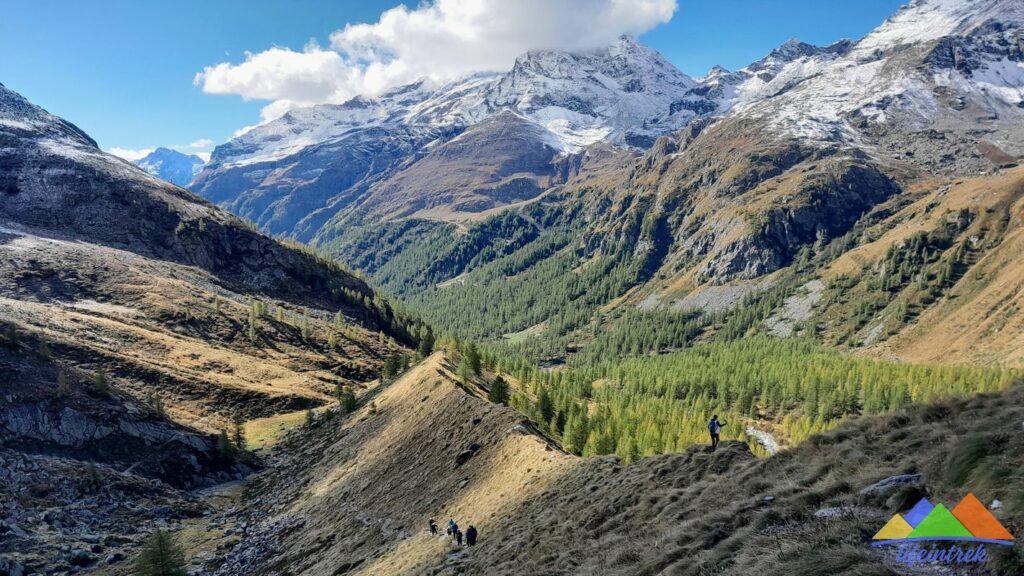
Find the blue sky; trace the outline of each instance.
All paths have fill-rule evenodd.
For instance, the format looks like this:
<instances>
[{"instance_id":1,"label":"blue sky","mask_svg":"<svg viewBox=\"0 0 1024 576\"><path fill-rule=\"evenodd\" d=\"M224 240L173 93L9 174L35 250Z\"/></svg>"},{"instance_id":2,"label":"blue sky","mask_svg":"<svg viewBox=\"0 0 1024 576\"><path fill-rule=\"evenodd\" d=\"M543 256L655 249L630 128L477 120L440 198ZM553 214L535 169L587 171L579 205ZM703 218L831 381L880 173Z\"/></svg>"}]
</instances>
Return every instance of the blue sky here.
<instances>
[{"instance_id":1,"label":"blue sky","mask_svg":"<svg viewBox=\"0 0 1024 576\"><path fill-rule=\"evenodd\" d=\"M328 69L346 71L332 50L332 33L350 23L369 23L372 42L357 33L334 38L334 49L385 45L390 49L423 52L416 44L387 38L387 26L376 26L382 12L400 3L392 1L262 0L177 1L173 2L38 0L7 3L0 21L0 81L38 104L80 126L105 148L139 149L177 145L185 150L210 151L211 145L188 148L189 143L224 142L239 128L255 124L289 106L342 99L351 91L374 83L369 72L356 83L339 81L329 86L311 85L310 77ZM681 0L669 21L664 10L622 24L624 31L644 30L639 39L658 50L687 74L700 75L716 63L734 70L757 59L792 36L817 45L864 35L900 6L900 0L852 0L832 2L817 0ZM296 58L283 61L283 78L252 78L251 70L241 67L246 51L258 54L276 46L292 50L271 53ZM609 33L621 16L612 15L605 19L581 20L577 24L598 34ZM529 34L546 42L535 21L523 21L522 39L506 42L505 50L516 50ZM193 81L197 73L220 63L226 63L221 75L206 77L207 92ZM487 33L516 35L515 15L503 16L502 30ZM558 34L559 19L566 16L555 12L543 19L555 23L547 35ZM481 56L488 62L502 62L509 57L498 53ZM415 72L407 70L384 81L396 82ZM258 74L273 74L276 59L266 58L273 70L261 69ZM289 75L295 67L306 69L305 76ZM322 46L303 50L311 38ZM437 61L452 59L442 51ZM607 0L568 0L582 3ZM422 66L411 59L410 69ZM405 27L398 35L411 35Z\"/></svg>"}]
</instances>

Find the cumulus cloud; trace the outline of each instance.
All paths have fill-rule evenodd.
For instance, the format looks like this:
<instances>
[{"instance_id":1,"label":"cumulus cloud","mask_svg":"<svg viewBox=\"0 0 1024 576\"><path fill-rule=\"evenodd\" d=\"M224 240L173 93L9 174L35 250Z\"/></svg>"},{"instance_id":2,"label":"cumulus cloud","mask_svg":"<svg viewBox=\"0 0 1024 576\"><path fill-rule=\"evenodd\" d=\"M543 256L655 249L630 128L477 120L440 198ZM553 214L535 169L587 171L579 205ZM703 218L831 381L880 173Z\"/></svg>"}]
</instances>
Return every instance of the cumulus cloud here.
<instances>
[{"instance_id":1,"label":"cumulus cloud","mask_svg":"<svg viewBox=\"0 0 1024 576\"><path fill-rule=\"evenodd\" d=\"M114 147L107 150L107 152L114 155L129 161L135 161L144 158L154 151L154 148L135 149L131 149L116 147Z\"/></svg>"},{"instance_id":2,"label":"cumulus cloud","mask_svg":"<svg viewBox=\"0 0 1024 576\"><path fill-rule=\"evenodd\" d=\"M198 156L206 161L209 160L210 152L205 150L213 146L214 140L207 138L200 138L188 144L177 144L166 146L171 149ZM118 147L111 147L107 152L129 161L135 161L143 158L155 151L155 148L148 148L134 149Z\"/></svg>"},{"instance_id":3,"label":"cumulus cloud","mask_svg":"<svg viewBox=\"0 0 1024 576\"><path fill-rule=\"evenodd\" d=\"M605 46L622 34L638 35L670 19L676 10L677 0L434 0L410 9L403 5L383 12L376 23L349 24L331 34L329 49L311 41L300 51L278 46L258 53L247 53L243 62L236 64L225 62L207 67L196 75L193 83L209 94L235 94L247 100L271 100L261 112L261 122L268 122L295 108L321 103L339 103L359 94L371 95L424 77L440 81L473 72L508 70L518 55L530 49L555 49L576 50Z\"/></svg>"}]
</instances>

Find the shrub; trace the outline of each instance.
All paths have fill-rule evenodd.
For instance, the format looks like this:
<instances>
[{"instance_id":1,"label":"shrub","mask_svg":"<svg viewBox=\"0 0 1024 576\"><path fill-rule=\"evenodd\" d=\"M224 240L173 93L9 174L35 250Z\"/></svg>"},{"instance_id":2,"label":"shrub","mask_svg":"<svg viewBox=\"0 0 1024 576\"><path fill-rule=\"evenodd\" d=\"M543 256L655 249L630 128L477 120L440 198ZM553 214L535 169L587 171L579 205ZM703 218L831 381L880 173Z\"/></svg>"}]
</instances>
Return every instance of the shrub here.
<instances>
[{"instance_id":1,"label":"shrub","mask_svg":"<svg viewBox=\"0 0 1024 576\"><path fill-rule=\"evenodd\" d=\"M91 391L93 394L99 397L106 398L110 397L112 393L112 387L108 378L104 372L97 372L94 377L92 382Z\"/></svg>"}]
</instances>

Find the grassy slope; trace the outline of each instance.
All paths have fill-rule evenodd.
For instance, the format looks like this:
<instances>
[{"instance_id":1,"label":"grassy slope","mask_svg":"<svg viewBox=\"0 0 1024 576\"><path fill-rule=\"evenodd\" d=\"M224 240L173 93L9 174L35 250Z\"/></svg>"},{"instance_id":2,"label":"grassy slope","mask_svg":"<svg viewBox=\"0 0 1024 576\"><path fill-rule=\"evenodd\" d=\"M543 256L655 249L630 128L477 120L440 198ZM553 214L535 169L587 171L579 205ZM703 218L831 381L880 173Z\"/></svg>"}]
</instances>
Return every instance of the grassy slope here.
<instances>
[{"instance_id":1,"label":"grassy slope","mask_svg":"<svg viewBox=\"0 0 1024 576\"><path fill-rule=\"evenodd\" d=\"M1019 474L1024 446L1015 429L1024 418L1024 387L1017 385L1005 392L917 407L893 416L857 419L772 458L755 459L743 445L729 441L715 455L698 446L679 454L651 457L625 467L612 457L582 459L566 455L529 429L516 429L523 417L480 399L483 389L458 385L442 357L436 355L383 388L354 415L287 438L280 446L284 466L259 476L249 493L260 500L250 520L257 523L247 543L232 551L221 574L451 574L821 574L896 574L890 560L865 542L892 515L926 493L933 499L954 505L969 489L986 502L999 498L1004 504L997 514L1013 533L1024 529L1024 481ZM450 516L481 529L478 547L453 552L443 538L428 537L425 523L431 516L443 523ZM923 474L922 484L872 497L859 496L860 489L889 476L915 472ZM1001 550L989 565L995 573L1010 574L1024 566L1017 550ZM463 466L456 465L456 456L474 441L482 449ZM817 509L849 507L833 518L814 517Z\"/></svg>"},{"instance_id":2,"label":"grassy slope","mask_svg":"<svg viewBox=\"0 0 1024 576\"><path fill-rule=\"evenodd\" d=\"M195 268L153 260L123 250L82 242L65 242L41 236L6 236L0 244L0 314L23 331L43 336L59 357L87 371L105 371L117 385L142 398L152 393L162 397L176 420L212 431L236 416L257 417L327 402L336 384L351 385L373 379L381 358L396 346L395 342L380 343L375 333L360 327L350 317L344 330L334 329L330 310L264 299L272 308L256 319L256 341L250 341L248 330L252 296L225 286L217 277ZM333 346L328 345L328 331L338 332ZM302 324L309 323L308 337L303 336ZM282 308L281 322L277 318L276 308Z\"/></svg>"}]
</instances>

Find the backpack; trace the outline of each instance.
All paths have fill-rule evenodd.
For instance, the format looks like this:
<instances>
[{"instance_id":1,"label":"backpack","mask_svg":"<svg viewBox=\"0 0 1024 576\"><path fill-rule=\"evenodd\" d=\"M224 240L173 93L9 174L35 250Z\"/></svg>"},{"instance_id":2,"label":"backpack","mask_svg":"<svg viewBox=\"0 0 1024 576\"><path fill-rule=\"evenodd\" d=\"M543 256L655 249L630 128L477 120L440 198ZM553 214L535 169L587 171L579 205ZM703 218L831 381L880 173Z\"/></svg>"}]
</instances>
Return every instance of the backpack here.
<instances>
[{"instance_id":1,"label":"backpack","mask_svg":"<svg viewBox=\"0 0 1024 576\"><path fill-rule=\"evenodd\" d=\"M718 434L721 428L717 420L711 420L708 427L711 434Z\"/></svg>"}]
</instances>

